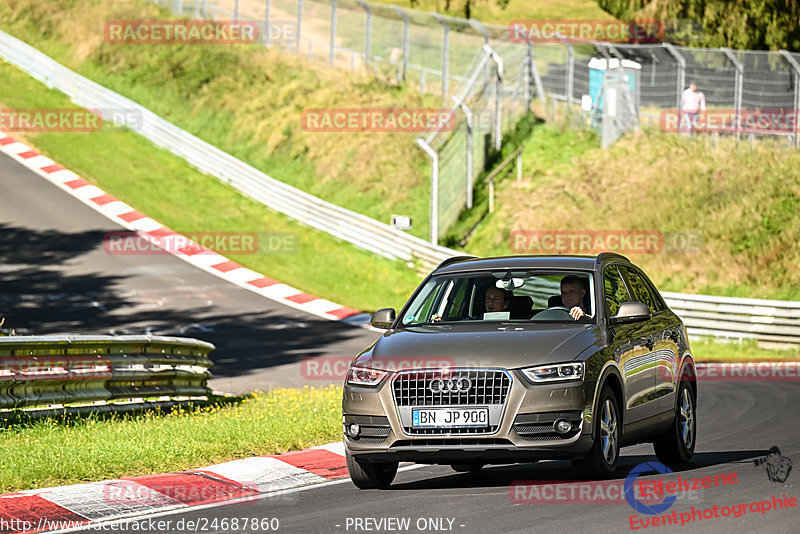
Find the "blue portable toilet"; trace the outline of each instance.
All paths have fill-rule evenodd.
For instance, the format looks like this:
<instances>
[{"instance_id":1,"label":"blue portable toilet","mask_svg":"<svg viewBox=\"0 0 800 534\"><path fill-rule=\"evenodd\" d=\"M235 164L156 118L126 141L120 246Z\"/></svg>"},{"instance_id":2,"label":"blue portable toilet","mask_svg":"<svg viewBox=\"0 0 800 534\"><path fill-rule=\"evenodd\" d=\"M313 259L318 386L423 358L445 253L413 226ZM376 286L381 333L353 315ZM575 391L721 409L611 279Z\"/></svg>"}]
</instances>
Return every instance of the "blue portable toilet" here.
<instances>
[{"instance_id":1,"label":"blue portable toilet","mask_svg":"<svg viewBox=\"0 0 800 534\"><path fill-rule=\"evenodd\" d=\"M605 113L605 103L601 90L605 78L609 69L615 70L621 67L625 83L635 99L636 107L638 113L639 95L639 78L642 66L637 62L625 59L621 60L614 58L609 59L593 57L589 62L589 94L591 98L593 108L596 108L601 115ZM593 121L593 126L598 126L598 121L596 115Z\"/></svg>"}]
</instances>

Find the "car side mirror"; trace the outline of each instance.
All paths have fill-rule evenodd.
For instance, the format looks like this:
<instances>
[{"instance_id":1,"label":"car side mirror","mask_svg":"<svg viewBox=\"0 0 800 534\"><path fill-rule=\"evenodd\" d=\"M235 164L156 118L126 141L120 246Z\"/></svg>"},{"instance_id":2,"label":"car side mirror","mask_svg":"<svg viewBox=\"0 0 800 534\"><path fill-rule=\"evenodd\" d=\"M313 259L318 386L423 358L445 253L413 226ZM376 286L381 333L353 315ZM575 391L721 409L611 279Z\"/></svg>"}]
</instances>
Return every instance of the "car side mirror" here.
<instances>
[{"instance_id":1,"label":"car side mirror","mask_svg":"<svg viewBox=\"0 0 800 534\"><path fill-rule=\"evenodd\" d=\"M610 317L610 325L639 322L651 319L651 314L648 307L644 304L639 302L630 302L623 302L620 306L617 315Z\"/></svg>"},{"instance_id":2,"label":"car side mirror","mask_svg":"<svg viewBox=\"0 0 800 534\"><path fill-rule=\"evenodd\" d=\"M384 329L389 329L395 320L396 316L395 310L392 308L383 308L374 312L370 320L370 324L375 328Z\"/></svg>"}]
</instances>

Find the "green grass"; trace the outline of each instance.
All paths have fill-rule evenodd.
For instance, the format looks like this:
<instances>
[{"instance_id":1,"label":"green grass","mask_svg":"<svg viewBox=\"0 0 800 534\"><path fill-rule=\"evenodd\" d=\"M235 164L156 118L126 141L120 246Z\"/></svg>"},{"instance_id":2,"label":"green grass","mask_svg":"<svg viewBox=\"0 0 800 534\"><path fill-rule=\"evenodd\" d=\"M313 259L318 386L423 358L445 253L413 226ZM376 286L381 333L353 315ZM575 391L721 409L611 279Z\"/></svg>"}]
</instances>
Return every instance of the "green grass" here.
<instances>
[{"instance_id":1,"label":"green grass","mask_svg":"<svg viewBox=\"0 0 800 534\"><path fill-rule=\"evenodd\" d=\"M26 134L26 140L45 154L149 216L177 231L188 232L210 231L289 232L298 236L296 254L264 254L231 256L235 260L254 270L318 296L362 310L373 310L388 306L399 308L420 281L417 275L402 262L391 261L357 248L321 232L303 226L197 171L180 158L154 146L144 138L132 132L102 130L88 133L50 133ZM63 94L47 88L8 64L0 63L0 105L12 108L59 108L74 107Z\"/></svg>"},{"instance_id":2,"label":"green grass","mask_svg":"<svg viewBox=\"0 0 800 534\"><path fill-rule=\"evenodd\" d=\"M691 348L696 361L701 362L735 362L739 361L746 362L777 361L800 361L800 348L792 348L770 349L759 347L755 340L747 340L726 343L721 340L716 341L707 339L701 340L690 340Z\"/></svg>"},{"instance_id":3,"label":"green grass","mask_svg":"<svg viewBox=\"0 0 800 534\"><path fill-rule=\"evenodd\" d=\"M701 136L690 138L651 130L625 136L607 150L601 149L594 133L550 125L537 126L525 146L522 184L508 178L500 182L496 197L497 212L483 219L464 249L479 255L503 255L513 253L509 238L512 231L594 231L599 230L677 232L698 232L702 240L700 251L651 254L628 254L631 260L642 267L661 290L715 295L790 300L800 300L800 250L796 247L800 234L800 153L783 142L766 139L752 145L727 138L720 139L717 148Z\"/></svg>"},{"instance_id":4,"label":"green grass","mask_svg":"<svg viewBox=\"0 0 800 534\"><path fill-rule=\"evenodd\" d=\"M341 388L332 386L327 388L277 389L267 393L257 392L238 403L181 409L168 413L150 412L140 415L113 415L107 418L95 416L39 420L0 429L0 442L3 452L0 462L0 493L20 490L190 469L252 456L275 454L341 440Z\"/></svg>"},{"instance_id":5,"label":"green grass","mask_svg":"<svg viewBox=\"0 0 800 534\"><path fill-rule=\"evenodd\" d=\"M613 19L614 17L599 7L595 0L568 0L552 1L510 0L506 7L502 7L497 0L472 0L470 17L485 23L503 25L517 19L555 19L559 20L570 19ZM464 0L396 0L374 0L380 3L393 4L406 8L411 8L424 11L437 11L444 14L459 17L465 17ZM450 9L444 9L449 3Z\"/></svg>"},{"instance_id":6,"label":"green grass","mask_svg":"<svg viewBox=\"0 0 800 534\"><path fill-rule=\"evenodd\" d=\"M279 180L334 203L388 223L392 214L410 215L414 221L413 234L423 237L428 236L429 161L414 143L416 132L376 133L325 133L304 130L301 121L303 110L337 108L440 108L440 99L365 73L331 69L322 61L308 61L302 56L287 55L258 45L168 45L110 44L103 41L102 26L108 20L160 19L175 18L153 4L128 0L24 0L0 4L0 27L81 74L141 104L180 127Z\"/></svg>"}]
</instances>

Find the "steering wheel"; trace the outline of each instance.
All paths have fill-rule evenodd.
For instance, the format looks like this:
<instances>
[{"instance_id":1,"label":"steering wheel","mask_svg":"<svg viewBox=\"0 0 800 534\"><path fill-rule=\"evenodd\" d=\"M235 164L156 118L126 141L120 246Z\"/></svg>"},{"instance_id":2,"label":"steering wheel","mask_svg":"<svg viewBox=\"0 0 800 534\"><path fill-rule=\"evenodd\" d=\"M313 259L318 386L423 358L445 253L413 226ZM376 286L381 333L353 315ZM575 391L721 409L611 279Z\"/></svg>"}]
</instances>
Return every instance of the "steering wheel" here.
<instances>
[{"instance_id":1,"label":"steering wheel","mask_svg":"<svg viewBox=\"0 0 800 534\"><path fill-rule=\"evenodd\" d=\"M573 319L569 312L570 311L567 307L561 306L554 306L546 309L538 313L534 316L534 320L540 319L563 320L568 318Z\"/></svg>"}]
</instances>

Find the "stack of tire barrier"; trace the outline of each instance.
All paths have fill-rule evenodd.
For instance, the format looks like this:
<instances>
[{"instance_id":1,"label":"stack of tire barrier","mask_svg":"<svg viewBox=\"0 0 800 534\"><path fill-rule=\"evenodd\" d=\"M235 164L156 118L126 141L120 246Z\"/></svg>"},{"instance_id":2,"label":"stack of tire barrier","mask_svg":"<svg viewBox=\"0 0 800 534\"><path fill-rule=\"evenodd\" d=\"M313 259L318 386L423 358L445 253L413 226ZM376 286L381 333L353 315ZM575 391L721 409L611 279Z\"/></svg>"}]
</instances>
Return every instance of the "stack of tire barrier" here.
<instances>
[{"instance_id":1,"label":"stack of tire barrier","mask_svg":"<svg viewBox=\"0 0 800 534\"><path fill-rule=\"evenodd\" d=\"M163 404L169 405L178 402L206 398L212 392L207 386L212 363L208 355L215 347L211 344L197 339L156 336L0 336L0 410L50 411L61 409L72 411L122 411L126 408Z\"/></svg>"}]
</instances>

